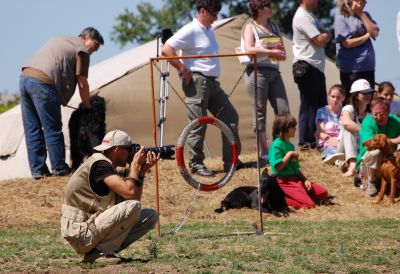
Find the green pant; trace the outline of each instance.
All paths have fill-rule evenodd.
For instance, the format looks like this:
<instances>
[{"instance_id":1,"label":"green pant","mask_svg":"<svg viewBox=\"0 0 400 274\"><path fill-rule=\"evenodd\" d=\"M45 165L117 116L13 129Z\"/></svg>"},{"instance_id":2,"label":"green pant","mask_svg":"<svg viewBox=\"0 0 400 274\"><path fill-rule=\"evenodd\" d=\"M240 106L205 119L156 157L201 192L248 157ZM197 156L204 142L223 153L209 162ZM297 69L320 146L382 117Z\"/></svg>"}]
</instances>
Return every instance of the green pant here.
<instances>
[{"instance_id":1,"label":"green pant","mask_svg":"<svg viewBox=\"0 0 400 274\"><path fill-rule=\"evenodd\" d=\"M193 73L193 81L183 88L186 97L185 102L188 108L188 116L190 120L207 115L207 109L217 118L226 124L232 131L236 140L238 155L241 149L240 139L238 133L238 125L239 119L238 114L228 98L227 94L221 89L220 84L214 77L207 77L201 74ZM189 166L193 169L198 169L205 166L203 162L205 158L203 151L203 144L205 137L206 129L207 125L199 125L192 130L188 136L189 156ZM230 166L231 160L231 147L229 142L222 133L222 154L225 168Z\"/></svg>"}]
</instances>

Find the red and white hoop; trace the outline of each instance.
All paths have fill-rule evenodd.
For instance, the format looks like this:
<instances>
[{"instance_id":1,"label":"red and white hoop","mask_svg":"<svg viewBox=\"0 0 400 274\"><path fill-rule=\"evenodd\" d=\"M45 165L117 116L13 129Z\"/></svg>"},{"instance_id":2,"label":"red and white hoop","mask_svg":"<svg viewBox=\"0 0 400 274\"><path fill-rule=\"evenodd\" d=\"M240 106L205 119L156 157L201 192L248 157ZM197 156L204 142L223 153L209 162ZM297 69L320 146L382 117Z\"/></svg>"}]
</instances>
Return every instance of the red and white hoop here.
<instances>
[{"instance_id":1,"label":"red and white hoop","mask_svg":"<svg viewBox=\"0 0 400 274\"><path fill-rule=\"evenodd\" d=\"M184 128L178 140L176 148L176 158L177 164L181 174L188 183L193 187L202 191L213 191L219 189L229 182L235 171L238 160L238 156L236 143L235 138L230 128L217 118L209 116L204 116L193 120ZM185 165L184 158L184 146L186 142L188 135L193 128L200 124L210 124L214 125L219 128L231 144L231 165L229 170L222 179L216 182L211 184L204 184L194 179L190 174L187 169Z\"/></svg>"}]
</instances>

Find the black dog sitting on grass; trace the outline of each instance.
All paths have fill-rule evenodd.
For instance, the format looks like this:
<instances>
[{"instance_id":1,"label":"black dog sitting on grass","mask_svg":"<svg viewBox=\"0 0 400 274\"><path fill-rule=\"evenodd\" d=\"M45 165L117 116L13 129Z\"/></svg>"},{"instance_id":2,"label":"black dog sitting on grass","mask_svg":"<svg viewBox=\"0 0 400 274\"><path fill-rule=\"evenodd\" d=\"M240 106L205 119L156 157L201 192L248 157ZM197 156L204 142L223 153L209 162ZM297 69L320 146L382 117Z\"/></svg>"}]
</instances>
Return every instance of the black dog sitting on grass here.
<instances>
[{"instance_id":1,"label":"black dog sitting on grass","mask_svg":"<svg viewBox=\"0 0 400 274\"><path fill-rule=\"evenodd\" d=\"M105 115L106 111L106 104L104 98L96 95L90 97L91 108L84 108L81 102L79 106L71 115L68 126L69 126L70 141L71 163L72 171L77 170L85 159L93 154L93 147L99 145L105 135L106 131Z\"/></svg>"},{"instance_id":2,"label":"black dog sitting on grass","mask_svg":"<svg viewBox=\"0 0 400 274\"><path fill-rule=\"evenodd\" d=\"M267 212L279 217L288 215L290 211L285 200L285 195L274 176L270 176L267 169L265 169L262 174L261 181L261 209L263 212ZM228 194L221 202L221 207L216 209L215 212L220 213L229 209L235 208L238 209L246 207L249 208L253 208L259 210L258 193L257 187L247 186L243 186L235 189Z\"/></svg>"}]
</instances>

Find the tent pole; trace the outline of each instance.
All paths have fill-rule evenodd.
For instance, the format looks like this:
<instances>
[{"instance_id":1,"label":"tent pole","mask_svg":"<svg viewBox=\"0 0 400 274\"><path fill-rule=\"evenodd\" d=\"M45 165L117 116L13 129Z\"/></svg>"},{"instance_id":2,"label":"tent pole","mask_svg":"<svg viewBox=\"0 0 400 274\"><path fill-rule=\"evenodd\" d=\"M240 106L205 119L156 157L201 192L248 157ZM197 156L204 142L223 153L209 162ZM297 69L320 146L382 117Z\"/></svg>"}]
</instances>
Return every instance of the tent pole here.
<instances>
[{"instance_id":1,"label":"tent pole","mask_svg":"<svg viewBox=\"0 0 400 274\"><path fill-rule=\"evenodd\" d=\"M156 148L157 144L157 129L156 112L155 105L154 84L154 79L153 62L153 58L151 58L149 63L150 67L150 74L152 102L153 120L153 131L154 145ZM159 188L158 167L158 163L156 163L154 167L155 176L156 184L156 208L158 213L160 213L159 196ZM160 236L160 220L158 220L157 225L157 234L159 238Z\"/></svg>"}]
</instances>

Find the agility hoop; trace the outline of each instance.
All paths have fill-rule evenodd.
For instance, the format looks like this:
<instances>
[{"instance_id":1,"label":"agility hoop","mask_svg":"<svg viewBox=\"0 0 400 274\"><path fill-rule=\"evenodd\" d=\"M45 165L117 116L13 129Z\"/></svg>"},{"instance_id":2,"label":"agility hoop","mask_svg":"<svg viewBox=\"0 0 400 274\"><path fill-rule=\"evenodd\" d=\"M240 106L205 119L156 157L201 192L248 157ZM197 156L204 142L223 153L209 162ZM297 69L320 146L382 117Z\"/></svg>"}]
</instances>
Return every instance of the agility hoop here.
<instances>
[{"instance_id":1,"label":"agility hoop","mask_svg":"<svg viewBox=\"0 0 400 274\"><path fill-rule=\"evenodd\" d=\"M235 171L237 166L238 158L237 148L235 138L230 128L217 118L209 116L204 116L195 119L190 122L183 130L180 136L179 136L176 148L176 158L177 164L181 174L187 183L196 189L203 191L214 191L219 189L229 182ZM198 181L191 176L187 169L185 165L184 158L184 148L188 135L194 127L201 124L211 124L219 128L224 135L230 143L231 147L231 164L228 172L226 172L225 176L218 181L214 183L210 184L204 184Z\"/></svg>"}]
</instances>

